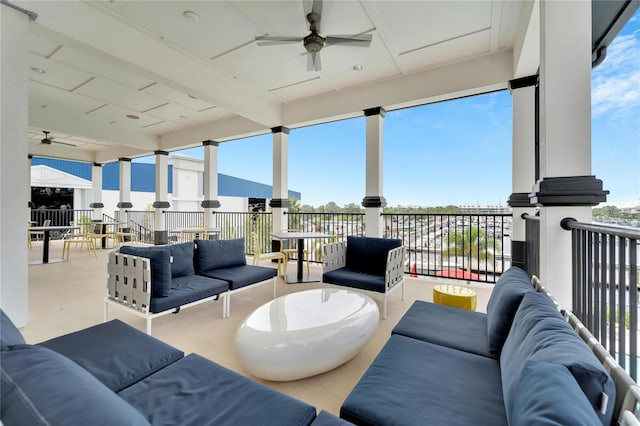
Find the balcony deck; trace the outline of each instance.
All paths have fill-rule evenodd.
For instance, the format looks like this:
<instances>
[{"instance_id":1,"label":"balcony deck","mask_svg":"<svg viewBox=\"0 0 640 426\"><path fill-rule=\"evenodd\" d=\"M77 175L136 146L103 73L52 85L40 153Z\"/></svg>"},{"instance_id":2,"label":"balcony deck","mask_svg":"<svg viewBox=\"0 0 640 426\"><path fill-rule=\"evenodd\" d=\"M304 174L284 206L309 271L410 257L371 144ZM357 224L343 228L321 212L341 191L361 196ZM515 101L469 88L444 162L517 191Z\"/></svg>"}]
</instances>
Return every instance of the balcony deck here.
<instances>
[{"instance_id":1,"label":"balcony deck","mask_svg":"<svg viewBox=\"0 0 640 426\"><path fill-rule=\"evenodd\" d=\"M99 250L97 259L85 249L72 248L70 262L29 266L29 307L30 323L21 330L28 343L35 343L100 323L103 318L103 300L106 290L106 267L108 250ZM185 310L176 315L169 315L155 319L153 323L153 336L181 349L187 354L195 352L248 377L235 355L233 342L235 330L248 314L271 299L271 286L262 286L251 290L233 295L230 319L221 319L222 302L205 303ZM407 277L405 283L405 300L401 301L400 290L390 294L388 302L388 318L380 323L372 339L354 359L332 371L309 378L291 382L271 382L253 378L285 393L314 405L319 410L323 409L338 415L341 404L388 339L391 330L415 300L432 300L433 286L439 283L456 281ZM109 318L117 318L143 331L145 327L144 320L112 306ZM484 311L493 285L471 283L478 295L478 310ZM285 284L280 280L278 284L278 295L319 287L319 284ZM29 252L30 260L39 260L42 254L42 243L34 242L33 247ZM50 258L61 257L62 245L60 241L52 241ZM380 303L381 297L374 294L373 299ZM311 265L320 273L321 266Z\"/></svg>"}]
</instances>

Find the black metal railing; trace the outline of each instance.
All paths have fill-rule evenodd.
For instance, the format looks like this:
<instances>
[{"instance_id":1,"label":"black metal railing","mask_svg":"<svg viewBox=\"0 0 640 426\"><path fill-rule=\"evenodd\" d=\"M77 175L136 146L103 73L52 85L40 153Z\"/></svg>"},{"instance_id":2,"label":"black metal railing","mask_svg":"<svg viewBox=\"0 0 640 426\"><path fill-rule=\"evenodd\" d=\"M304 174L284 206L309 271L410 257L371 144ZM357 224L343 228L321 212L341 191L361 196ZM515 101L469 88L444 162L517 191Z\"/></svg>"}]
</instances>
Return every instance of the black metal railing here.
<instances>
[{"instance_id":1,"label":"black metal railing","mask_svg":"<svg viewBox=\"0 0 640 426\"><path fill-rule=\"evenodd\" d=\"M165 228L168 232L169 242L179 242L180 230L186 228L202 227L204 223L204 211L181 211L163 210Z\"/></svg>"},{"instance_id":2,"label":"black metal railing","mask_svg":"<svg viewBox=\"0 0 640 426\"><path fill-rule=\"evenodd\" d=\"M31 209L30 215L30 219L32 222L32 226L42 226L46 220L50 220L50 226L68 226L72 221L76 223L85 222L90 222L92 215L92 209Z\"/></svg>"},{"instance_id":3,"label":"black metal railing","mask_svg":"<svg viewBox=\"0 0 640 426\"><path fill-rule=\"evenodd\" d=\"M606 225L578 222L573 219L567 218L562 221L562 228L572 231L572 298L573 312L580 320L603 345L622 367L626 369L633 379L637 381L638 360L638 277L640 230Z\"/></svg>"},{"instance_id":4,"label":"black metal railing","mask_svg":"<svg viewBox=\"0 0 640 426\"><path fill-rule=\"evenodd\" d=\"M126 232L128 230L136 235L137 241L149 244L154 244L155 218L155 212L151 210L140 211L126 210L126 224L124 227Z\"/></svg>"},{"instance_id":5,"label":"black metal railing","mask_svg":"<svg viewBox=\"0 0 640 426\"><path fill-rule=\"evenodd\" d=\"M539 276L540 241L540 220L539 216L532 216L527 213L523 213L521 217L525 220L525 239L526 243L525 250L525 268L531 278L534 275Z\"/></svg>"},{"instance_id":6,"label":"black metal railing","mask_svg":"<svg viewBox=\"0 0 640 426\"><path fill-rule=\"evenodd\" d=\"M510 250L511 246L512 214L403 214L389 213L382 215L384 219L384 238L401 238L407 250L406 270L409 274L450 278L481 282L494 283L502 272L511 266Z\"/></svg>"}]
</instances>

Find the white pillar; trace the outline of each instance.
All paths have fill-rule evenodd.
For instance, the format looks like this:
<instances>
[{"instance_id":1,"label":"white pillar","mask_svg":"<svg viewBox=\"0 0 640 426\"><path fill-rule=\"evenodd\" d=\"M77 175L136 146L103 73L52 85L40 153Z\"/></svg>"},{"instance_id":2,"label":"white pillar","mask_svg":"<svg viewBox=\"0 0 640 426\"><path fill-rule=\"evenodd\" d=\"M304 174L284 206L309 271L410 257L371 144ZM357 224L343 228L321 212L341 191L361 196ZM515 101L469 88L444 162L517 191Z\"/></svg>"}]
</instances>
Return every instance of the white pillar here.
<instances>
[{"instance_id":1,"label":"white pillar","mask_svg":"<svg viewBox=\"0 0 640 426\"><path fill-rule=\"evenodd\" d=\"M386 200L383 196L383 123L386 112L382 106L364 110L366 121L366 181L365 196L362 202L363 207L365 207L365 235L371 237L383 237L383 221L381 215L386 204Z\"/></svg>"},{"instance_id":2,"label":"white pillar","mask_svg":"<svg viewBox=\"0 0 640 426\"><path fill-rule=\"evenodd\" d=\"M540 278L565 308L572 309L571 232L562 229L560 223L563 218L572 217L579 221L591 222L591 207L605 201L607 192L602 190L602 182L591 175L591 32L591 2L542 1L540 12L541 29L540 94L540 179L536 182L530 200L540 206Z\"/></svg>"},{"instance_id":3,"label":"white pillar","mask_svg":"<svg viewBox=\"0 0 640 426\"><path fill-rule=\"evenodd\" d=\"M510 81L509 86L512 98L512 191L508 203L512 207L513 219L513 228L511 236L511 247L512 265L525 269L526 251L525 222L521 215L525 213L534 214L535 206L530 202L529 194L535 182L536 151L536 87L539 76L535 75Z\"/></svg>"},{"instance_id":4,"label":"white pillar","mask_svg":"<svg viewBox=\"0 0 640 426\"><path fill-rule=\"evenodd\" d=\"M31 217L28 205L30 198L29 162L23 160L28 157L27 133L28 129L28 101L27 78L28 34L29 17L25 14L4 5L0 5L0 85L1 89L0 106L0 198L0 306L19 328L27 325L29 317L28 276L27 220Z\"/></svg>"},{"instance_id":5,"label":"white pillar","mask_svg":"<svg viewBox=\"0 0 640 426\"><path fill-rule=\"evenodd\" d=\"M154 244L159 245L168 243L168 232L165 228L165 224L163 210L170 207L168 200L168 152L159 150L154 152L155 156L155 192L156 198L153 207L155 208L154 223Z\"/></svg>"},{"instance_id":6,"label":"white pillar","mask_svg":"<svg viewBox=\"0 0 640 426\"><path fill-rule=\"evenodd\" d=\"M124 222L126 221L126 210L134 207L130 201L131 197L130 193L131 191L131 159L127 158L119 158L119 201L117 205L119 209L119 221Z\"/></svg>"},{"instance_id":7,"label":"white pillar","mask_svg":"<svg viewBox=\"0 0 640 426\"><path fill-rule=\"evenodd\" d=\"M201 204L204 210L204 227L211 227L213 223L213 215L215 212L214 208L219 208L221 205L218 199L218 155L219 143L211 140L203 141L204 153L204 199Z\"/></svg>"},{"instance_id":8,"label":"white pillar","mask_svg":"<svg viewBox=\"0 0 640 426\"><path fill-rule=\"evenodd\" d=\"M102 221L102 216L104 204L102 202L102 187L103 189L102 181L103 183L102 174L102 164L98 163L93 163L92 168L92 201L88 206L93 209L92 219Z\"/></svg>"},{"instance_id":9,"label":"white pillar","mask_svg":"<svg viewBox=\"0 0 640 426\"><path fill-rule=\"evenodd\" d=\"M280 232L288 228L288 219L286 214L290 205L288 197L288 138L290 129L282 126L271 128L273 139L273 174L272 197L269 205L272 209L272 224L273 232ZM274 251L278 251L280 243L276 241L272 241L272 247Z\"/></svg>"}]
</instances>

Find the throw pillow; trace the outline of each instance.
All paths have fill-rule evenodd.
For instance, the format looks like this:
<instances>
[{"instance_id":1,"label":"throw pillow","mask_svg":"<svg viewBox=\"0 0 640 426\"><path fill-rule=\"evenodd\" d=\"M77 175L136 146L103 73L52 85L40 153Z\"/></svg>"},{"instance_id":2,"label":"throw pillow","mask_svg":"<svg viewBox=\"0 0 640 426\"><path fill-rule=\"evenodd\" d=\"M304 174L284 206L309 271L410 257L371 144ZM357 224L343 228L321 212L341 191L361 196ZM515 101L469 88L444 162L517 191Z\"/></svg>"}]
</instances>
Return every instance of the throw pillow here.
<instances>
[{"instance_id":1,"label":"throw pillow","mask_svg":"<svg viewBox=\"0 0 640 426\"><path fill-rule=\"evenodd\" d=\"M190 276L195 274L194 269L194 242L185 242L185 243L170 245L169 247L172 258L171 269L171 274L172 278L176 278L186 276Z\"/></svg>"},{"instance_id":2,"label":"throw pillow","mask_svg":"<svg viewBox=\"0 0 640 426\"><path fill-rule=\"evenodd\" d=\"M223 268L246 265L246 259L243 238L228 240L195 240L196 246L196 267L198 272L203 272Z\"/></svg>"},{"instance_id":3,"label":"throw pillow","mask_svg":"<svg viewBox=\"0 0 640 426\"><path fill-rule=\"evenodd\" d=\"M120 253L143 257L150 259L152 287L152 297L165 297L170 295L171 287L171 255L170 250L167 246L149 247L142 247L122 246L119 250Z\"/></svg>"}]
</instances>

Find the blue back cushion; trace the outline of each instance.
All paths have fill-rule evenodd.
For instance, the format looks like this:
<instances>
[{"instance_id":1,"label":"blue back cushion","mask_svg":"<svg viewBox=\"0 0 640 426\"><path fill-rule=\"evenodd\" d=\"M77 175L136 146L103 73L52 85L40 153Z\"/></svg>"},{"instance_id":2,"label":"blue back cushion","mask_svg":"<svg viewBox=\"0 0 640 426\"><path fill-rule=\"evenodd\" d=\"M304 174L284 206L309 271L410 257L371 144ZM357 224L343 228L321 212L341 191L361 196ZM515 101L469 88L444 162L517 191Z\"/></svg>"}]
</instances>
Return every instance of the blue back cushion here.
<instances>
[{"instance_id":1,"label":"blue back cushion","mask_svg":"<svg viewBox=\"0 0 640 426\"><path fill-rule=\"evenodd\" d=\"M10 348L8 346L24 344L26 343L23 337L18 329L4 312L4 311L0 309L0 349L4 351Z\"/></svg>"},{"instance_id":2,"label":"blue back cushion","mask_svg":"<svg viewBox=\"0 0 640 426\"><path fill-rule=\"evenodd\" d=\"M600 421L588 400L567 368L558 364L530 360L525 363L515 397L513 409L509 419L509 426L527 426L531 425L542 426L575 425L586 426L597 426L601 425Z\"/></svg>"},{"instance_id":3,"label":"blue back cushion","mask_svg":"<svg viewBox=\"0 0 640 426\"><path fill-rule=\"evenodd\" d=\"M84 369L72 361L44 347L25 345L18 345L2 353L1 376L0 380L2 421L7 425L149 425L143 416Z\"/></svg>"},{"instance_id":4,"label":"blue back cushion","mask_svg":"<svg viewBox=\"0 0 640 426\"><path fill-rule=\"evenodd\" d=\"M185 243L170 245L169 247L172 258L171 269L171 274L172 278L194 275L194 242L185 242Z\"/></svg>"},{"instance_id":5,"label":"blue back cushion","mask_svg":"<svg viewBox=\"0 0 640 426\"><path fill-rule=\"evenodd\" d=\"M511 267L500 276L493 289L487 305L487 329L490 352L495 356L499 356L512 324L514 317L524 295L528 292L535 291L526 272L517 267Z\"/></svg>"},{"instance_id":6,"label":"blue back cushion","mask_svg":"<svg viewBox=\"0 0 640 426\"><path fill-rule=\"evenodd\" d=\"M550 299L542 293L530 292L525 295L514 319L510 333L505 342L500 359L504 400L507 416L512 416L516 396L518 392L521 373L528 359L564 365L575 379L603 424L610 424L615 398L615 384L591 350L574 331L553 305ZM604 415L600 413L603 392L608 396L608 404Z\"/></svg>"},{"instance_id":7,"label":"blue back cushion","mask_svg":"<svg viewBox=\"0 0 640 426\"><path fill-rule=\"evenodd\" d=\"M246 261L243 238L228 240L196 240L196 270L200 272L229 267L246 265Z\"/></svg>"},{"instance_id":8,"label":"blue back cushion","mask_svg":"<svg viewBox=\"0 0 640 426\"><path fill-rule=\"evenodd\" d=\"M152 291L152 297L165 297L170 295L171 287L171 255L170 250L167 246L149 247L142 247L122 246L119 250L120 253L143 257L150 259L151 267Z\"/></svg>"},{"instance_id":9,"label":"blue back cushion","mask_svg":"<svg viewBox=\"0 0 640 426\"><path fill-rule=\"evenodd\" d=\"M384 275L385 271L388 252L393 249L402 246L402 240L397 239L349 236L347 240L346 263L348 267L358 272L376 275Z\"/></svg>"}]
</instances>

